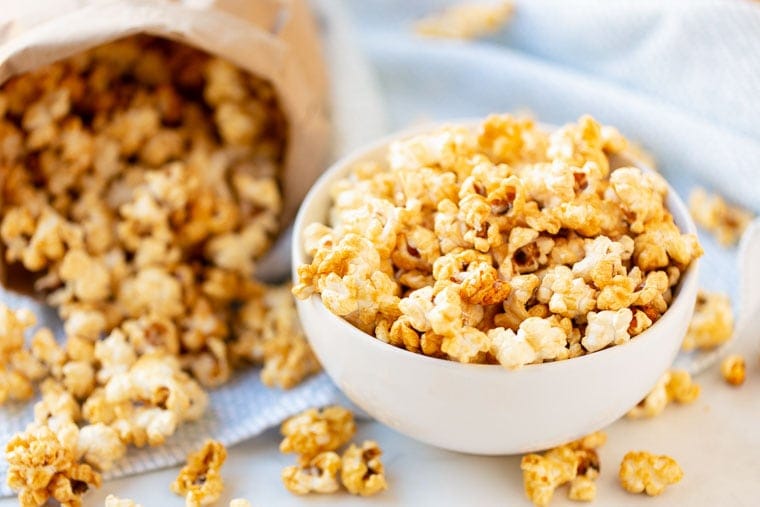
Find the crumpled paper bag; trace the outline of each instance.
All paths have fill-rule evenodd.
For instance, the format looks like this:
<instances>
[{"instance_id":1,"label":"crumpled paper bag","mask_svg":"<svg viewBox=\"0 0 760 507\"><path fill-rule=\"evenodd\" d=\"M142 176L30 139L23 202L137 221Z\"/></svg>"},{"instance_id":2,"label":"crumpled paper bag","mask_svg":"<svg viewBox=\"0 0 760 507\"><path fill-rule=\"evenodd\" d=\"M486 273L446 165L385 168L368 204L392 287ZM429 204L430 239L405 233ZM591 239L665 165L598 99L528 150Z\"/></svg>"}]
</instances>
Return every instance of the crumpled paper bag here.
<instances>
[{"instance_id":1,"label":"crumpled paper bag","mask_svg":"<svg viewBox=\"0 0 760 507\"><path fill-rule=\"evenodd\" d=\"M291 222L306 192L324 168L330 147L327 101L327 79L317 29L304 0L109 0L39 0L35 2L7 2L0 11L0 83L13 76L73 55L99 45L137 33L145 33L182 42L227 59L241 68L270 81L277 91L280 103L288 123L288 139L281 182L284 196L282 226ZM288 273L289 257L278 255L268 259L260 271L269 281ZM3 276L0 260L0 281Z\"/></svg>"}]
</instances>

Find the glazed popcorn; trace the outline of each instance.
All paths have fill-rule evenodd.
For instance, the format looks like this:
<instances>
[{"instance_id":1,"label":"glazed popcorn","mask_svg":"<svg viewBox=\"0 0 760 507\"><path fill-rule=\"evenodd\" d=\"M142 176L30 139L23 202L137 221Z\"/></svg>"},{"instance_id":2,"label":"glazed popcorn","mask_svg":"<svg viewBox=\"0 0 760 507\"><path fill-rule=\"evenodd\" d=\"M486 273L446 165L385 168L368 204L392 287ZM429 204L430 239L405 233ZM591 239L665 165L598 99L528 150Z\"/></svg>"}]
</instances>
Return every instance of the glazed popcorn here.
<instances>
[{"instance_id":1,"label":"glazed popcorn","mask_svg":"<svg viewBox=\"0 0 760 507\"><path fill-rule=\"evenodd\" d=\"M722 359L720 366L720 372L726 382L732 385L737 386L741 385L744 383L746 375L746 364L744 358L740 355L736 354L732 354Z\"/></svg>"},{"instance_id":2,"label":"glazed popcorn","mask_svg":"<svg viewBox=\"0 0 760 507\"><path fill-rule=\"evenodd\" d=\"M208 396L192 378L182 370L176 358L159 352L144 354L125 372L112 376L104 386L102 398L98 397L95 402L106 406L101 409L89 408L94 412L111 408L115 411L116 419L110 424L118 433L122 441L140 447L147 445L153 446L160 445L175 432L180 423L198 419L204 412L208 402Z\"/></svg>"},{"instance_id":3,"label":"glazed popcorn","mask_svg":"<svg viewBox=\"0 0 760 507\"><path fill-rule=\"evenodd\" d=\"M551 449L542 455L536 454L530 454L523 456L521 463L525 493L536 506L545 507L549 504L556 489L564 484L569 483L568 496L571 500L582 501L594 501L596 494L596 485L595 481L599 474L600 468L599 458L596 449L602 446L606 441L606 435L602 432L596 432L576 441Z\"/></svg>"},{"instance_id":4,"label":"glazed popcorn","mask_svg":"<svg viewBox=\"0 0 760 507\"><path fill-rule=\"evenodd\" d=\"M750 211L734 205L728 204L719 194L709 194L705 189L698 187L691 191L689 198L689 209L696 223L715 235L719 243L725 246L731 246L737 243L748 224L752 221L754 215Z\"/></svg>"},{"instance_id":5,"label":"glazed popcorn","mask_svg":"<svg viewBox=\"0 0 760 507\"><path fill-rule=\"evenodd\" d=\"M422 19L415 24L415 30L418 34L429 37L436 37L462 39L470 39L480 37L496 31L504 25L512 14L514 7L511 2L497 1L497 2L483 3L468 2L454 5L441 12Z\"/></svg>"},{"instance_id":6,"label":"glazed popcorn","mask_svg":"<svg viewBox=\"0 0 760 507\"><path fill-rule=\"evenodd\" d=\"M660 414L670 402L675 402L679 404L688 404L694 402L699 396L701 387L693 382L689 373L684 370L673 369L662 375L656 384L646 397L628 412L627 416L631 418L647 418L656 416Z\"/></svg>"},{"instance_id":7,"label":"glazed popcorn","mask_svg":"<svg viewBox=\"0 0 760 507\"><path fill-rule=\"evenodd\" d=\"M298 453L303 457L310 458L327 451L334 451L349 441L353 436L356 430L353 414L348 410L339 406L331 406L320 410L312 408L288 419L281 426L281 432L284 438L280 445L280 451L284 453Z\"/></svg>"},{"instance_id":8,"label":"glazed popcorn","mask_svg":"<svg viewBox=\"0 0 760 507\"><path fill-rule=\"evenodd\" d=\"M645 493L650 496L656 496L661 494L667 486L677 483L683 478L683 471L674 459L665 455L654 455L645 451L631 451L625 455L620 465L619 478L621 486L630 493Z\"/></svg>"},{"instance_id":9,"label":"glazed popcorn","mask_svg":"<svg viewBox=\"0 0 760 507\"><path fill-rule=\"evenodd\" d=\"M468 363L500 364L511 370L529 364L568 359L624 343L651 327L667 310L682 273L702 252L695 236L680 233L665 205L668 184L658 174L632 167L616 167L609 161L627 145L620 133L586 116L550 134L539 129L531 120L502 116L490 116L474 129L454 125L390 144L386 163L362 162L329 190L332 204L325 222L307 225L302 240L310 262L298 267L298 280L292 291L299 299L318 294L327 309L382 341L416 353Z\"/></svg>"},{"instance_id":10,"label":"glazed popcorn","mask_svg":"<svg viewBox=\"0 0 760 507\"><path fill-rule=\"evenodd\" d=\"M221 443L211 440L207 440L200 450L188 456L187 463L180 471L178 476L172 484L171 489L175 494L186 497L186 506L193 507L211 504L217 500L223 491L223 482L220 472L222 466L227 456L227 451Z\"/></svg>"},{"instance_id":11,"label":"glazed popcorn","mask_svg":"<svg viewBox=\"0 0 760 507\"><path fill-rule=\"evenodd\" d=\"M260 297L250 297L238 313L234 339L229 348L232 362L245 361L263 365L261 380L266 386L276 386L287 389L299 384L303 379L320 370L320 366L308 343L302 330L289 285L285 285L278 287L269 287L262 291Z\"/></svg>"},{"instance_id":12,"label":"glazed popcorn","mask_svg":"<svg viewBox=\"0 0 760 507\"><path fill-rule=\"evenodd\" d=\"M59 343L48 329L29 330L35 320L28 312L0 307L0 401L30 399L36 383L42 381L42 399L35 407L35 428L46 426L80 459L105 471L126 452L126 446L162 445L182 423L200 418L209 402L201 386L216 387L227 381L235 369L253 363L263 366L261 377L266 385L291 388L320 368L300 329L289 286L271 287L254 282L257 259L266 252L278 232L282 201L280 176L289 131L272 85L239 69L228 62L176 42L141 35L122 39L10 79L0 86L0 245L2 272L19 272L59 312L66 337Z\"/></svg>"},{"instance_id":13,"label":"glazed popcorn","mask_svg":"<svg viewBox=\"0 0 760 507\"><path fill-rule=\"evenodd\" d=\"M733 333L734 319L730 301L727 295L720 293L711 293L700 289L697 298L694 313L682 345L683 350L704 349L709 349L717 347L730 339Z\"/></svg>"},{"instance_id":14,"label":"glazed popcorn","mask_svg":"<svg viewBox=\"0 0 760 507\"><path fill-rule=\"evenodd\" d=\"M281 476L286 489L295 494L304 495L312 492L321 493L332 493L338 491L340 485L338 481L338 473L341 467L341 457L333 451L327 451L318 454L310 459L301 459L298 466L290 466L283 469Z\"/></svg>"},{"instance_id":15,"label":"glazed popcorn","mask_svg":"<svg viewBox=\"0 0 760 507\"><path fill-rule=\"evenodd\" d=\"M360 447L353 444L343 453L342 458L341 481L348 491L352 494L364 496L372 496L388 488L384 470L384 466L380 459L382 452L376 442L367 440Z\"/></svg>"},{"instance_id":16,"label":"glazed popcorn","mask_svg":"<svg viewBox=\"0 0 760 507\"><path fill-rule=\"evenodd\" d=\"M48 426L32 427L25 432L15 435L6 445L6 456L9 465L7 479L8 486L18 491L19 504L23 507L37 507L52 499L63 505L72 506L82 506L81 496L92 486L99 487L101 482L101 476L88 465L79 463L75 456L75 449L64 444Z\"/></svg>"},{"instance_id":17,"label":"glazed popcorn","mask_svg":"<svg viewBox=\"0 0 760 507\"><path fill-rule=\"evenodd\" d=\"M25 309L13 310L0 302L0 406L4 404L7 400L22 401L30 399L34 393L34 383L48 375L48 368L35 351L25 347L25 336L27 332L35 323L36 319L32 313ZM49 331L41 328L32 339L37 341L44 340Z\"/></svg>"}]
</instances>

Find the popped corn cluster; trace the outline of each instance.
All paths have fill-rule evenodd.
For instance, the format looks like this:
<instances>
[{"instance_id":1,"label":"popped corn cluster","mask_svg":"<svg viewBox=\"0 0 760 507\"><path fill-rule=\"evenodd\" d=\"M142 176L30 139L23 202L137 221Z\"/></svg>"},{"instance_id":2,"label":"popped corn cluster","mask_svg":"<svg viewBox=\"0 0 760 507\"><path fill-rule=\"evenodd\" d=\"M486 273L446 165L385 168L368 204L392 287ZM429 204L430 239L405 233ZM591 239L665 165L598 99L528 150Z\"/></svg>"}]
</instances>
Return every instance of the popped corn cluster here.
<instances>
[{"instance_id":1,"label":"popped corn cluster","mask_svg":"<svg viewBox=\"0 0 760 507\"><path fill-rule=\"evenodd\" d=\"M744 383L746 376L746 360L740 355L736 354L732 354L725 357L720 364L720 372L726 382L734 386L739 386Z\"/></svg>"},{"instance_id":2,"label":"popped corn cluster","mask_svg":"<svg viewBox=\"0 0 760 507\"><path fill-rule=\"evenodd\" d=\"M353 495L370 496L387 489L384 466L380 459L382 452L376 442L367 440L360 447L352 443L341 455L335 452L352 438L356 430L353 414L345 408L338 406L331 406L321 410L309 409L285 421L280 428L284 438L280 445L281 453L299 453L297 464L283 469L281 476L286 489L295 494L304 495L312 492L321 493L333 493L339 490L341 484Z\"/></svg>"},{"instance_id":3,"label":"popped corn cluster","mask_svg":"<svg viewBox=\"0 0 760 507\"><path fill-rule=\"evenodd\" d=\"M683 478L683 471L674 459L666 455L654 455L645 451L631 451L625 455L620 465L619 476L620 483L625 490L631 493L645 493L650 496L656 496L661 494L667 486L675 484Z\"/></svg>"},{"instance_id":4,"label":"popped corn cluster","mask_svg":"<svg viewBox=\"0 0 760 507\"><path fill-rule=\"evenodd\" d=\"M664 204L668 186L658 174L631 167L611 168L608 156L622 151L627 143L615 129L603 127L587 115L549 135L531 121L507 116L490 116L475 129L453 126L391 144L387 164L361 163L331 189L332 205L326 225L315 223L304 230L303 245L312 262L299 267L294 294L303 299L319 293L326 308L383 341L416 353L471 363L499 363L508 368L575 357L626 342L652 325L667 310L682 272L703 252L694 235L681 234Z\"/></svg>"},{"instance_id":5,"label":"popped corn cluster","mask_svg":"<svg viewBox=\"0 0 760 507\"><path fill-rule=\"evenodd\" d=\"M606 441L606 434L602 432L596 432L576 441L551 449L542 455L538 454L529 454L522 457L521 464L525 493L536 506L545 507L549 504L556 489L569 482L568 496L571 500L591 502L596 498L596 485L595 481L600 472L600 461L596 449L604 445Z\"/></svg>"},{"instance_id":6,"label":"popped corn cluster","mask_svg":"<svg viewBox=\"0 0 760 507\"><path fill-rule=\"evenodd\" d=\"M712 349L728 341L733 333L734 319L730 299L723 293L712 293L700 289L697 297L693 316L682 344L682 350L705 349Z\"/></svg>"},{"instance_id":7,"label":"popped corn cluster","mask_svg":"<svg viewBox=\"0 0 760 507\"><path fill-rule=\"evenodd\" d=\"M669 403L674 402L680 404L689 404L695 401L700 395L700 386L694 382L687 370L674 369L664 373L646 397L628 412L627 416L631 418L650 418L659 415Z\"/></svg>"},{"instance_id":8,"label":"popped corn cluster","mask_svg":"<svg viewBox=\"0 0 760 507\"><path fill-rule=\"evenodd\" d=\"M689 196L689 209L696 223L714 235L720 244L724 246L732 246L738 242L746 228L754 217L753 213L740 207L727 203L720 195L708 193L704 188L696 187Z\"/></svg>"},{"instance_id":9,"label":"popped corn cluster","mask_svg":"<svg viewBox=\"0 0 760 507\"><path fill-rule=\"evenodd\" d=\"M6 446L6 456L9 464L7 480L10 487L18 490L19 503L22 507L43 506L50 498L66 506L73 507L82 506L81 496L92 486L99 487L101 482L101 476L89 466L78 462L76 455L76 441L64 439L47 426L38 426L30 429L13 437Z\"/></svg>"},{"instance_id":10,"label":"popped corn cluster","mask_svg":"<svg viewBox=\"0 0 760 507\"><path fill-rule=\"evenodd\" d=\"M429 37L464 39L471 39L487 35L498 30L505 25L513 13L514 7L513 2L501 0L488 2L467 2L453 5L438 13L433 14L422 19L415 23L414 29L418 34Z\"/></svg>"},{"instance_id":11,"label":"popped corn cluster","mask_svg":"<svg viewBox=\"0 0 760 507\"><path fill-rule=\"evenodd\" d=\"M198 507L214 503L221 495L224 486L221 474L221 468L227 458L227 452L224 446L217 441L207 440L198 451L190 454L187 458L187 463L180 471L176 479L171 485L171 490L176 494L185 497L185 507Z\"/></svg>"},{"instance_id":12,"label":"popped corn cluster","mask_svg":"<svg viewBox=\"0 0 760 507\"><path fill-rule=\"evenodd\" d=\"M175 42L142 35L119 40L8 80L0 88L0 275L18 274L59 311L66 339L59 344L48 328L31 331L35 318L28 312L0 307L0 402L32 398L35 383L41 382L42 399L35 407L35 419L28 431L50 430L75 459L105 471L124 455L127 446L161 445L182 423L200 418L208 404L205 388L226 383L235 368L251 363L263 366L261 376L265 385L290 388L320 368L302 333L289 286L268 287L253 280L256 259L265 253L278 229L282 203L279 179L288 131L273 86L221 59ZM21 491L23 505L38 505L46 490L55 500L66 495L39 483L31 471L20 471L11 486ZM67 474L69 469L45 465L50 473Z\"/></svg>"}]
</instances>

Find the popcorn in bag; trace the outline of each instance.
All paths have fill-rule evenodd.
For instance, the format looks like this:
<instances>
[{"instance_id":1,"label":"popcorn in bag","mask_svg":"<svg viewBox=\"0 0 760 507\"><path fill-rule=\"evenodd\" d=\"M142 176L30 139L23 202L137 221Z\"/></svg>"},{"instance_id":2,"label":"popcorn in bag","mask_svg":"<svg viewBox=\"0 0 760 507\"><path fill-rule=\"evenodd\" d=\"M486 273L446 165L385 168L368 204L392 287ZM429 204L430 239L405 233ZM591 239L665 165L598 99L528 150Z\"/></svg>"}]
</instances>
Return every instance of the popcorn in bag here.
<instances>
[{"instance_id":1,"label":"popcorn in bag","mask_svg":"<svg viewBox=\"0 0 760 507\"><path fill-rule=\"evenodd\" d=\"M22 386L13 399L31 399L39 386L43 396L31 417L21 404L0 413L2 443L31 424L14 438L34 462L54 474L39 483L28 482L24 456L12 449L12 485L26 506L50 497L76 505L89 484L98 486L102 470L113 476L172 464L202 437L213 435L230 444L259 432L309 404L329 400L335 389L320 376L289 392L267 393L264 384L291 389L320 368L301 332L288 286L265 286L251 277L259 273L272 279L288 272L287 258L273 256L262 266L257 265L290 220L326 157L328 131L324 70L316 31L306 5L300 1L56 2L49 5L15 5L0 16L0 306L9 321L20 318L14 340L0 365L0 395L8 381ZM44 452L70 453L71 466L55 467ZM42 295L64 323L50 317L50 307L19 294ZM233 378L233 372L249 363L264 365L264 373L245 371ZM161 446L165 452L135 451L134 447ZM77 476L86 463L94 467L87 479ZM204 388L218 388L209 400ZM36 321L41 329L24 331ZM186 421L197 421L184 434Z\"/></svg>"}]
</instances>

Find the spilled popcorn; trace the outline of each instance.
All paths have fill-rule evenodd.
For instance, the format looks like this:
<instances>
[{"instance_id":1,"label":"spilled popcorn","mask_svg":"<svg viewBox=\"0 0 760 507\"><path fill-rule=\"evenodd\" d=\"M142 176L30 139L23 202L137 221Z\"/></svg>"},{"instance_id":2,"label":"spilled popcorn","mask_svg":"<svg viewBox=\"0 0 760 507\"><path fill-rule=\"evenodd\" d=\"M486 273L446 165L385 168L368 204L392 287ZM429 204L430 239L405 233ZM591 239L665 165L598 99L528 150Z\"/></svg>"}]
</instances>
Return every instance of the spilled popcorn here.
<instances>
[{"instance_id":1,"label":"spilled popcorn","mask_svg":"<svg viewBox=\"0 0 760 507\"><path fill-rule=\"evenodd\" d=\"M696 223L704 228L715 236L720 244L727 246L731 246L737 243L746 228L754 217L750 211L727 203L719 194L709 194L704 188L695 188L689 196L689 209Z\"/></svg>"},{"instance_id":2,"label":"spilled popcorn","mask_svg":"<svg viewBox=\"0 0 760 507\"><path fill-rule=\"evenodd\" d=\"M673 369L663 374L648 395L627 413L628 418L650 418L659 415L669 403L674 402L680 404L688 404L693 402L699 397L700 391L700 386L693 381L689 373L685 370Z\"/></svg>"},{"instance_id":3,"label":"spilled popcorn","mask_svg":"<svg viewBox=\"0 0 760 507\"><path fill-rule=\"evenodd\" d=\"M739 386L744 383L746 376L746 364L745 360L741 355L735 354L731 354L723 359L720 364L720 372L726 382L734 386Z\"/></svg>"},{"instance_id":4,"label":"spilled popcorn","mask_svg":"<svg viewBox=\"0 0 760 507\"><path fill-rule=\"evenodd\" d=\"M535 506L542 507L548 506L557 488L569 482L568 496L571 500L591 502L596 498L596 485L595 481L600 472L600 461L596 450L606 442L606 434L602 432L596 432L576 441L551 449L542 455L538 454L529 454L522 457L521 464L525 494Z\"/></svg>"},{"instance_id":5,"label":"spilled popcorn","mask_svg":"<svg viewBox=\"0 0 760 507\"><path fill-rule=\"evenodd\" d=\"M180 470L179 474L171 486L171 490L176 494L185 497L185 507L197 507L214 503L221 495L224 485L221 475L221 468L227 458L227 451L221 443L213 440L207 440L197 452L190 454L187 458L187 464Z\"/></svg>"},{"instance_id":6,"label":"spilled popcorn","mask_svg":"<svg viewBox=\"0 0 760 507\"><path fill-rule=\"evenodd\" d=\"M13 78L0 85L0 249L4 273L21 273L59 314L66 337L58 343L49 328L34 329L34 315L0 305L0 403L32 399L38 384L42 396L29 429L14 439L6 454L14 474L8 484L19 493L22 505L38 505L49 498L74 506L86 488L100 484L98 472L110 469L132 447L162 445L183 424L201 417L209 404L206 390L226 383L237 368L250 364L262 365L261 381L270 387L291 388L321 368L301 331L289 286L269 287L253 280L257 259L267 251L278 231L282 202L280 178L288 129L272 84L239 70L229 62L176 42L143 35L122 39ZM42 475L23 470L26 463L44 464Z\"/></svg>"},{"instance_id":7,"label":"spilled popcorn","mask_svg":"<svg viewBox=\"0 0 760 507\"><path fill-rule=\"evenodd\" d=\"M421 19L414 26L416 33L428 37L462 39L471 39L483 36L496 31L505 25L513 13L514 5L509 1L500 0L489 2L467 2L453 5L440 12Z\"/></svg>"},{"instance_id":8,"label":"spilled popcorn","mask_svg":"<svg viewBox=\"0 0 760 507\"><path fill-rule=\"evenodd\" d=\"M645 493L650 496L656 496L662 494L667 486L678 483L683 478L683 471L674 459L665 455L654 455L645 451L631 451L626 454L621 463L619 473L619 480L622 487L630 493Z\"/></svg>"},{"instance_id":9,"label":"spilled popcorn","mask_svg":"<svg viewBox=\"0 0 760 507\"><path fill-rule=\"evenodd\" d=\"M694 313L682 345L683 350L704 349L712 349L728 341L733 333L734 319L730 301L727 295L720 293L711 293L700 289L697 298Z\"/></svg>"},{"instance_id":10,"label":"spilled popcorn","mask_svg":"<svg viewBox=\"0 0 760 507\"><path fill-rule=\"evenodd\" d=\"M694 235L681 233L664 204L668 187L660 175L632 167L610 167L609 156L624 149L627 141L614 129L602 126L588 116L549 135L529 120L503 116L490 116L473 129L453 126L390 144L387 163L360 163L331 189L332 203L328 224L313 223L304 230L303 245L312 262L298 267L298 280L292 292L301 299L318 293L327 309L382 341L420 354L469 363L498 363L512 370L527 364L568 359L624 343L649 328L668 308L682 273L703 252Z\"/></svg>"},{"instance_id":11,"label":"spilled popcorn","mask_svg":"<svg viewBox=\"0 0 760 507\"><path fill-rule=\"evenodd\" d=\"M384 466L380 459L382 452L376 442L367 440L360 447L352 443L341 455L335 452L352 438L356 430L353 414L345 408L338 406L330 406L321 410L309 409L285 421L280 428L284 438L280 445L281 453L299 453L297 465L285 467L280 476L287 490L298 495L304 495L310 493L333 493L339 490L341 483L349 493L364 496L371 496L387 489Z\"/></svg>"}]
</instances>

